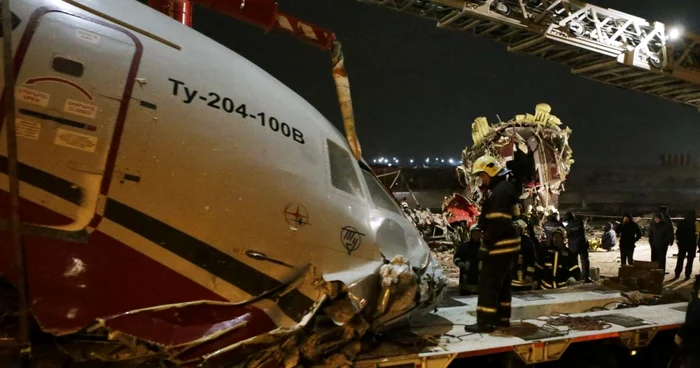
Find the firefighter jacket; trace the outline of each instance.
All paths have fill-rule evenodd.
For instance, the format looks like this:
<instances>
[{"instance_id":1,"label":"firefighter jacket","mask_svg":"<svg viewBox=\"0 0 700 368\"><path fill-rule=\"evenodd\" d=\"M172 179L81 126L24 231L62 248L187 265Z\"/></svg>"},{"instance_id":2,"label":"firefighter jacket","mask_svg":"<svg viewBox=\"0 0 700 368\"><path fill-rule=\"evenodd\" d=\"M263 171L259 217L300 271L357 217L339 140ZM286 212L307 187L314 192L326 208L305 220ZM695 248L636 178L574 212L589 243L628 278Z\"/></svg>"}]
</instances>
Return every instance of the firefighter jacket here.
<instances>
[{"instance_id":1,"label":"firefighter jacket","mask_svg":"<svg viewBox=\"0 0 700 368\"><path fill-rule=\"evenodd\" d=\"M572 277L577 280L581 280L581 271L578 265L578 259L577 255L567 248L550 245L543 247L541 251L538 255L538 262L536 265L535 279L538 283L540 288L544 290L549 289L554 289L566 286L567 280Z\"/></svg>"},{"instance_id":2,"label":"firefighter jacket","mask_svg":"<svg viewBox=\"0 0 700 368\"><path fill-rule=\"evenodd\" d=\"M506 180L502 177L494 177L491 192L489 196L484 202L481 215L479 221L479 227L482 231L483 235L483 244L481 250L484 256L513 255L520 251L520 238L517 234L512 221L517 214L517 206L518 196L512 183Z\"/></svg>"},{"instance_id":3,"label":"firefighter jacket","mask_svg":"<svg viewBox=\"0 0 700 368\"><path fill-rule=\"evenodd\" d=\"M535 266L537 262L537 257L535 245L529 236L523 235L521 237L521 248L512 271L512 281L511 283L512 287L519 289L531 289L533 284L535 270Z\"/></svg>"},{"instance_id":4,"label":"firefighter jacket","mask_svg":"<svg viewBox=\"0 0 700 368\"><path fill-rule=\"evenodd\" d=\"M545 235L545 241L542 245L546 246L550 245L552 232L555 228L563 227L563 224L559 221L557 220L556 215L550 215L547 219L543 226Z\"/></svg>"},{"instance_id":5,"label":"firefighter jacket","mask_svg":"<svg viewBox=\"0 0 700 368\"><path fill-rule=\"evenodd\" d=\"M459 244L456 249L453 262L460 268L460 279L459 287L460 291L477 292L478 289L480 265L479 256L479 249L482 242L471 239L467 242L464 242Z\"/></svg>"}]
</instances>

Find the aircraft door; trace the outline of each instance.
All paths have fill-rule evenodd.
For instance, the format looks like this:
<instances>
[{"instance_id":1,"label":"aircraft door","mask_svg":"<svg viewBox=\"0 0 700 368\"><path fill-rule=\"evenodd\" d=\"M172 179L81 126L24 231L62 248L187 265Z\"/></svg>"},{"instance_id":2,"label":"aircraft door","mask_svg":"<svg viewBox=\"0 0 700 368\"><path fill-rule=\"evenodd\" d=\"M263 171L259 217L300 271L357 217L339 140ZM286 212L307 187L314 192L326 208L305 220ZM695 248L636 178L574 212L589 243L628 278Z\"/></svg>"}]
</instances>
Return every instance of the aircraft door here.
<instances>
[{"instance_id":1,"label":"aircraft door","mask_svg":"<svg viewBox=\"0 0 700 368\"><path fill-rule=\"evenodd\" d=\"M35 214L23 217L23 221L72 231L84 229L94 216L101 188L110 177L108 157L111 148L120 142L115 139L115 128L124 123L128 101L123 101L126 89L134 85L128 79L138 64L136 41L120 30L60 12L48 12L26 27L29 34L35 28L32 38L22 41L26 50L16 83L17 121L20 168L21 196L63 216L45 216ZM2 145L2 156L6 156L6 147Z\"/></svg>"}]
</instances>

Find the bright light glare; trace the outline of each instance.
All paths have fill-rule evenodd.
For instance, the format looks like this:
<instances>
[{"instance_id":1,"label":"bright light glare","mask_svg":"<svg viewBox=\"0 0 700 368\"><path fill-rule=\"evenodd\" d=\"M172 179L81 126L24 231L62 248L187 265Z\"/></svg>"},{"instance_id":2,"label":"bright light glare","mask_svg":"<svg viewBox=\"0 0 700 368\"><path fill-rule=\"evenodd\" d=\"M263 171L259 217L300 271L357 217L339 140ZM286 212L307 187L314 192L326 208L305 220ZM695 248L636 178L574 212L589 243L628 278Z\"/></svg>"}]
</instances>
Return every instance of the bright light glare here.
<instances>
[{"instance_id":1,"label":"bright light glare","mask_svg":"<svg viewBox=\"0 0 700 368\"><path fill-rule=\"evenodd\" d=\"M429 162L429 158L426 158L425 162L426 161L427 164Z\"/></svg>"},{"instance_id":2,"label":"bright light glare","mask_svg":"<svg viewBox=\"0 0 700 368\"><path fill-rule=\"evenodd\" d=\"M671 28L668 34L668 36L670 40L674 40L678 39L681 35L681 30L678 28Z\"/></svg>"},{"instance_id":3,"label":"bright light glare","mask_svg":"<svg viewBox=\"0 0 700 368\"><path fill-rule=\"evenodd\" d=\"M415 161L412 159L410 159L410 163L413 163Z\"/></svg>"},{"instance_id":4,"label":"bright light glare","mask_svg":"<svg viewBox=\"0 0 700 368\"><path fill-rule=\"evenodd\" d=\"M448 161L451 165L453 163L453 159L450 158Z\"/></svg>"}]
</instances>

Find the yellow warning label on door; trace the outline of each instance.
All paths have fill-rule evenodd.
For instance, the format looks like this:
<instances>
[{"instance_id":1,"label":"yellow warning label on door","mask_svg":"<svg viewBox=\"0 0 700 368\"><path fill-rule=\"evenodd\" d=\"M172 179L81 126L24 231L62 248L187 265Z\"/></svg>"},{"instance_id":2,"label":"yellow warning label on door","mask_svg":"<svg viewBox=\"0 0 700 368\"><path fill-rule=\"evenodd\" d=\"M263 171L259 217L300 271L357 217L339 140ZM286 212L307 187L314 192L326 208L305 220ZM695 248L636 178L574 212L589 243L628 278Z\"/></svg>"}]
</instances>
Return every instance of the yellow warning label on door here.
<instances>
[{"instance_id":1,"label":"yellow warning label on door","mask_svg":"<svg viewBox=\"0 0 700 368\"><path fill-rule=\"evenodd\" d=\"M58 127L56 135L55 142L56 146L57 145L94 153L96 149L98 138L93 136L79 133L59 128Z\"/></svg>"},{"instance_id":2,"label":"yellow warning label on door","mask_svg":"<svg viewBox=\"0 0 700 368\"><path fill-rule=\"evenodd\" d=\"M41 128L41 123L19 119L16 119L16 135L19 137L27 138L35 140L39 139Z\"/></svg>"}]
</instances>

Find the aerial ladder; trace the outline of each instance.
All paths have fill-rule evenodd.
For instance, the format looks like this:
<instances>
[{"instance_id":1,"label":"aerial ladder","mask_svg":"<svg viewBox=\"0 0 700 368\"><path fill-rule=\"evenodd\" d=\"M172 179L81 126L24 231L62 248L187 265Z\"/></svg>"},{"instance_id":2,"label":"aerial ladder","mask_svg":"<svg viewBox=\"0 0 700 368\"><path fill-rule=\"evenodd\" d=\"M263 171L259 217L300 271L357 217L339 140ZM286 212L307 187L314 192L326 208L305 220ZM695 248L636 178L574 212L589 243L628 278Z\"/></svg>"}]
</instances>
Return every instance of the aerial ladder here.
<instances>
[{"instance_id":1,"label":"aerial ladder","mask_svg":"<svg viewBox=\"0 0 700 368\"><path fill-rule=\"evenodd\" d=\"M700 108L700 36L656 22L650 22L638 17L574 0L389 0L358 0L362 2L374 4L435 21L439 27L488 37L498 42L507 44L508 51L530 55L567 65L574 74L616 86L641 92Z\"/></svg>"}]
</instances>

